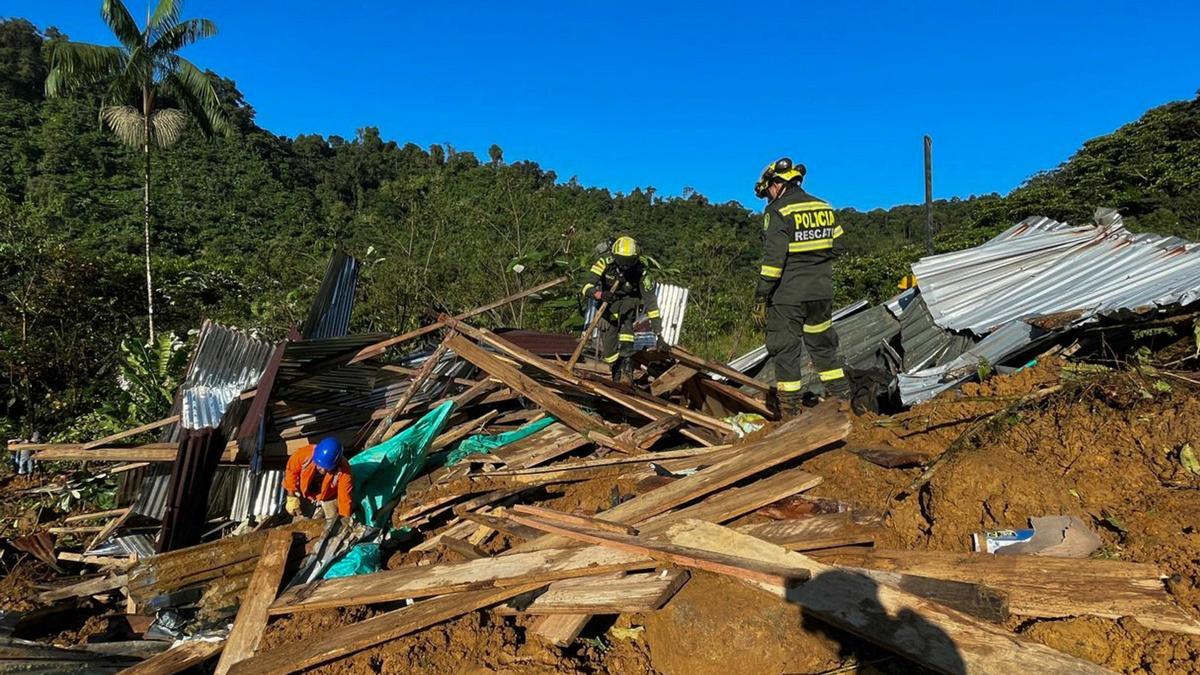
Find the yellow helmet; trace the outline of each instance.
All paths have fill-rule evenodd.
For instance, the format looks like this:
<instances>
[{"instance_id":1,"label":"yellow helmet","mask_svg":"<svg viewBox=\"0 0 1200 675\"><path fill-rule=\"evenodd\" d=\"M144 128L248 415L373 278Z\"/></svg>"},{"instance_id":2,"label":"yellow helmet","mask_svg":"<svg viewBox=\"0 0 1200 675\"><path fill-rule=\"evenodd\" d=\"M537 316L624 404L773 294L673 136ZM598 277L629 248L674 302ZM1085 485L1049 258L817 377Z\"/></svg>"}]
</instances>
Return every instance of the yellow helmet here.
<instances>
[{"instance_id":1,"label":"yellow helmet","mask_svg":"<svg viewBox=\"0 0 1200 675\"><path fill-rule=\"evenodd\" d=\"M790 158L783 157L765 167L758 181L755 185L755 193L757 197L764 198L768 197L767 190L768 186L774 181L786 182L799 181L803 179L806 173L806 167L802 164L794 164Z\"/></svg>"},{"instance_id":2,"label":"yellow helmet","mask_svg":"<svg viewBox=\"0 0 1200 675\"><path fill-rule=\"evenodd\" d=\"M638 243L632 237L626 236L621 236L615 240L611 247L611 251L617 264L622 267L628 267L637 261L640 253Z\"/></svg>"}]
</instances>

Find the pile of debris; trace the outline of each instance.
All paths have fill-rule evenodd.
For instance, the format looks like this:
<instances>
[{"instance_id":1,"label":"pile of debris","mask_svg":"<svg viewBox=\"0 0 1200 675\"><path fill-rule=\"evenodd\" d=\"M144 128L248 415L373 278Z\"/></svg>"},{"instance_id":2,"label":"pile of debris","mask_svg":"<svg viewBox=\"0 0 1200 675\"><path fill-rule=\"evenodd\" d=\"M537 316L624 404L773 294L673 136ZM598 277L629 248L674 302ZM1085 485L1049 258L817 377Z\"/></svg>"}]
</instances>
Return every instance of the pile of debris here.
<instances>
[{"instance_id":1,"label":"pile of debris","mask_svg":"<svg viewBox=\"0 0 1200 675\"><path fill-rule=\"evenodd\" d=\"M38 594L38 609L5 614L0 670L173 673L208 662L220 673L294 672L342 660L350 670L435 669L423 661L386 663L378 650L468 618L512 629L502 639L556 651L548 660L515 650L498 667L554 672L579 667L553 659L591 649L580 636L607 617L621 635L637 635L628 618L669 614L692 589L746 587L752 614L784 614L786 606L827 627L839 642L870 645L879 654L942 672L1108 672L1094 663L1014 633L1023 622L1055 616L1128 617L1148 629L1200 636L1200 622L1174 601L1155 565L1077 555L1095 547L1084 523L1073 516L1039 521L1040 538L1016 554L889 550L875 545L898 542L887 509L812 495L824 481L813 466L850 451L878 466L913 466L915 490L939 464L936 455L862 444L862 427L887 428L886 417L853 417L847 408L828 400L785 422L775 420L769 384L741 372L762 363L754 354L725 366L675 347L640 351L634 386L615 385L598 359L570 363L577 341L569 336L481 329L471 318L549 290L563 278L399 336L347 335L358 263L340 254L332 260L307 321L276 345L216 324L205 324L171 417L83 445L24 444L38 459L113 463L122 481L119 509L71 517L72 523L7 543L60 572ZM998 245L1020 237L1011 231L967 256L975 276L936 271L928 259L914 268L930 281L888 304L842 312L843 353L887 362L902 395L907 369L930 396L980 372L981 348L1015 322L1030 328L1051 304L1027 313L973 310L960 326L991 331L987 337L952 331L949 288L973 285L962 277L990 279L979 265ZM329 435L351 448L358 502L355 523L282 517L282 465L289 453ZM1057 354L1070 349L1085 324L1129 303L1098 303L1092 295L1048 331L1061 339ZM616 672L651 668L643 654L626 663L602 652L590 666ZM1051 346L1046 339L1013 340L993 366ZM69 614L101 623L66 639L52 628ZM1082 238L1084 233L1042 223L1024 230ZM422 339L427 345L390 360L388 350ZM162 434L156 443L118 445L155 429ZM663 318L678 336L683 309Z\"/></svg>"}]
</instances>

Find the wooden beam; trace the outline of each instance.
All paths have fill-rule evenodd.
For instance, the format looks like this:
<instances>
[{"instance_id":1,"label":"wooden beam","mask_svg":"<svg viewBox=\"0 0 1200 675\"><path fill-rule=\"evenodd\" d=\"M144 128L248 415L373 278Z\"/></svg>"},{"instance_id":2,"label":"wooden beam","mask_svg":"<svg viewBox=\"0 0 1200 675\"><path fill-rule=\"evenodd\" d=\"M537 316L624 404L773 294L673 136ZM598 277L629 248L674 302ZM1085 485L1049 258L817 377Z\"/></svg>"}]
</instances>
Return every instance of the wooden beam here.
<instances>
[{"instance_id":1,"label":"wooden beam","mask_svg":"<svg viewBox=\"0 0 1200 675\"><path fill-rule=\"evenodd\" d=\"M123 508L114 509L71 516L64 518L64 522L69 523L80 522L117 516L124 514L129 509Z\"/></svg>"},{"instance_id":2,"label":"wooden beam","mask_svg":"<svg viewBox=\"0 0 1200 675\"><path fill-rule=\"evenodd\" d=\"M271 614L278 614L384 602L452 593L478 588L482 585L497 586L510 586L633 569L644 569L655 565L644 556L596 547L587 547L564 550L550 550L455 563L443 563L420 567L408 567L365 575L324 580L289 589L283 593L270 609Z\"/></svg>"},{"instance_id":3,"label":"wooden beam","mask_svg":"<svg viewBox=\"0 0 1200 675\"><path fill-rule=\"evenodd\" d=\"M613 440L601 421L588 415L577 407L551 392L547 388L508 364L458 334L454 334L447 339L446 344L459 356L469 361L503 382L511 388L525 395L560 421L594 442L602 440L611 447L615 444L620 446Z\"/></svg>"},{"instance_id":4,"label":"wooden beam","mask_svg":"<svg viewBox=\"0 0 1200 675\"><path fill-rule=\"evenodd\" d=\"M541 582L501 588L491 588L449 595L422 601L401 609L382 614L352 625L331 630L315 638L285 645L240 662L230 671L231 675L277 675L307 669L322 663L342 658L366 648L418 631L426 627L500 602L541 587Z\"/></svg>"},{"instance_id":5,"label":"wooden beam","mask_svg":"<svg viewBox=\"0 0 1200 675\"><path fill-rule=\"evenodd\" d=\"M706 360L689 352L678 346L672 346L669 353L680 362L702 371L714 373L726 378L740 386L748 387L765 393L770 391L770 385L758 381L726 365Z\"/></svg>"},{"instance_id":6,"label":"wooden beam","mask_svg":"<svg viewBox=\"0 0 1200 675\"><path fill-rule=\"evenodd\" d=\"M223 652L216 668L215 675L226 675L234 664L251 657L258 649L268 621L268 607L275 600L293 542L292 532L283 530L274 530L269 532L247 589L241 596L241 603Z\"/></svg>"},{"instance_id":7,"label":"wooden beam","mask_svg":"<svg viewBox=\"0 0 1200 675\"><path fill-rule=\"evenodd\" d=\"M449 446L459 441L480 429L498 415L498 411L492 410L480 416L446 431L434 439L430 450L435 451Z\"/></svg>"},{"instance_id":8,"label":"wooden beam","mask_svg":"<svg viewBox=\"0 0 1200 675\"><path fill-rule=\"evenodd\" d=\"M84 450L81 444L61 444L46 446L33 452L34 458L41 461L116 461L127 462L131 461L174 462L178 452L178 443L154 443L129 447L98 447ZM226 453L222 457L222 461L231 461L233 457ZM18 450L21 446L15 446Z\"/></svg>"},{"instance_id":9,"label":"wooden beam","mask_svg":"<svg viewBox=\"0 0 1200 675\"><path fill-rule=\"evenodd\" d=\"M1200 635L1200 623L1181 608L1166 591L1157 568L1152 565L1113 560L1052 558L1043 556L1001 555L931 551L870 550L852 554L845 551L822 558L866 569L903 573L939 579L981 583L1008 595L1010 612L1023 616L1042 618L1088 615L1112 619L1129 616L1150 629Z\"/></svg>"},{"instance_id":10,"label":"wooden beam","mask_svg":"<svg viewBox=\"0 0 1200 675\"><path fill-rule=\"evenodd\" d=\"M457 513L459 517L466 521L490 528L508 535L528 541L535 539L541 534L538 530L518 525L503 517L475 512L464 511Z\"/></svg>"},{"instance_id":11,"label":"wooden beam","mask_svg":"<svg viewBox=\"0 0 1200 675\"><path fill-rule=\"evenodd\" d=\"M625 455L621 456L561 463L522 469L504 469L488 472L484 476L488 478L521 475L536 475L555 472L629 464L656 463L671 459L703 457L709 455L721 455L734 446L724 445L698 448L686 448L678 450L657 452L635 455Z\"/></svg>"},{"instance_id":12,"label":"wooden beam","mask_svg":"<svg viewBox=\"0 0 1200 675\"><path fill-rule=\"evenodd\" d=\"M38 596L39 602L48 603L70 598L89 596L112 591L119 589L128 583L128 576L123 574L100 577L43 592Z\"/></svg>"},{"instance_id":13,"label":"wooden beam","mask_svg":"<svg viewBox=\"0 0 1200 675\"><path fill-rule=\"evenodd\" d=\"M550 584L545 592L526 604L513 600L492 610L495 614L510 615L615 614L649 612L660 608L688 581L689 573L685 570L672 569L660 571L622 575L606 575L559 581Z\"/></svg>"},{"instance_id":14,"label":"wooden beam","mask_svg":"<svg viewBox=\"0 0 1200 675\"><path fill-rule=\"evenodd\" d=\"M681 386L688 380L697 375L699 371L682 363L676 363L650 384L650 390L653 395L661 397L670 394Z\"/></svg>"},{"instance_id":15,"label":"wooden beam","mask_svg":"<svg viewBox=\"0 0 1200 675\"><path fill-rule=\"evenodd\" d=\"M166 418L146 424L83 444L80 448L85 450L106 445L115 441L120 440L169 425L178 421L182 418L178 415L173 415Z\"/></svg>"},{"instance_id":16,"label":"wooden beam","mask_svg":"<svg viewBox=\"0 0 1200 675\"><path fill-rule=\"evenodd\" d=\"M467 560L474 560L488 558L489 556L477 546L463 539L451 536L444 536L440 538L439 543L446 548L457 553Z\"/></svg>"},{"instance_id":17,"label":"wooden beam","mask_svg":"<svg viewBox=\"0 0 1200 675\"><path fill-rule=\"evenodd\" d=\"M808 571L812 578L800 587L775 590L778 595L803 608L804 612L933 670L946 673L978 673L986 675L1036 672L1059 675L1110 672L1093 663L1071 656L1034 642L1022 640L1005 629L982 622L911 594L888 587L862 575L818 562L803 555L718 525L695 520L686 520L672 525L665 535L667 540L682 546L690 546L718 553L737 553L775 564Z\"/></svg>"},{"instance_id":18,"label":"wooden beam","mask_svg":"<svg viewBox=\"0 0 1200 675\"><path fill-rule=\"evenodd\" d=\"M734 554L714 553L703 550L669 544L639 537L595 530L586 530L553 523L534 518L510 514L508 518L519 524L550 533L630 553L644 555L686 567L710 571L742 579L757 581L789 588L809 578L807 572L742 557Z\"/></svg>"},{"instance_id":19,"label":"wooden beam","mask_svg":"<svg viewBox=\"0 0 1200 675\"><path fill-rule=\"evenodd\" d=\"M735 406L741 408L743 412L751 412L759 414L770 420L778 419L776 413L769 408L766 402L725 383L706 378L699 378L695 380L706 395L715 396L731 403Z\"/></svg>"},{"instance_id":20,"label":"wooden beam","mask_svg":"<svg viewBox=\"0 0 1200 675\"><path fill-rule=\"evenodd\" d=\"M452 331L422 364L417 374L412 379L401 397L391 408L367 439L364 447L371 447L387 439L389 430L394 420L404 409L433 373L442 356L447 349L447 343L454 335Z\"/></svg>"},{"instance_id":21,"label":"wooden beam","mask_svg":"<svg viewBox=\"0 0 1200 675\"><path fill-rule=\"evenodd\" d=\"M214 641L204 640L190 640L171 648L124 670L120 671L120 675L171 675L182 672L188 669L206 662L222 650L223 640Z\"/></svg>"},{"instance_id":22,"label":"wooden beam","mask_svg":"<svg viewBox=\"0 0 1200 675\"><path fill-rule=\"evenodd\" d=\"M680 426L683 422L682 416L674 413L654 420L634 430L632 435L635 447L640 450L647 450L651 447L666 434Z\"/></svg>"},{"instance_id":23,"label":"wooden beam","mask_svg":"<svg viewBox=\"0 0 1200 675\"><path fill-rule=\"evenodd\" d=\"M637 529L631 526L594 517L583 516L529 505L518 504L508 509L513 513L521 515L534 517L544 521L555 522L576 527L587 528L619 534L633 536L637 535Z\"/></svg>"}]
</instances>

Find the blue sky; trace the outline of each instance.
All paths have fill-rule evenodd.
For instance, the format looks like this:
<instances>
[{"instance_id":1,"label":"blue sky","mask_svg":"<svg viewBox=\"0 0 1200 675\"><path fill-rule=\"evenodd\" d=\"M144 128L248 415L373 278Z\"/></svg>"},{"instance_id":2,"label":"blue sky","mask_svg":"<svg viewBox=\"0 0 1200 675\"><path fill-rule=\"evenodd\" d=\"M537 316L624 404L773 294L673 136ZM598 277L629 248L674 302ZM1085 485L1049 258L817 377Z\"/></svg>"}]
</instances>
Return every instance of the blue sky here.
<instances>
[{"instance_id":1,"label":"blue sky","mask_svg":"<svg viewBox=\"0 0 1200 675\"><path fill-rule=\"evenodd\" d=\"M757 209L751 186L763 165L784 153L809 166L806 188L840 206L883 207L922 200L921 136L933 135L936 198L1009 191L1032 173L1060 164L1086 139L1111 131L1158 104L1193 97L1200 86L1200 54L1195 43L1200 1L1088 1L763 3L547 2L484 3L190 0L184 14L214 19L222 34L186 52L196 63L236 80L265 128L280 134L321 133L351 137L359 126L378 126L385 138L421 144L444 143L485 156L491 142L502 146L507 160L531 159L561 176L619 191L650 185L669 195L691 187L718 201L734 199ZM3 0L0 15L26 17L42 28L55 25L76 40L112 43L98 14L99 0ZM145 14L145 0L126 0L135 16Z\"/></svg>"}]
</instances>

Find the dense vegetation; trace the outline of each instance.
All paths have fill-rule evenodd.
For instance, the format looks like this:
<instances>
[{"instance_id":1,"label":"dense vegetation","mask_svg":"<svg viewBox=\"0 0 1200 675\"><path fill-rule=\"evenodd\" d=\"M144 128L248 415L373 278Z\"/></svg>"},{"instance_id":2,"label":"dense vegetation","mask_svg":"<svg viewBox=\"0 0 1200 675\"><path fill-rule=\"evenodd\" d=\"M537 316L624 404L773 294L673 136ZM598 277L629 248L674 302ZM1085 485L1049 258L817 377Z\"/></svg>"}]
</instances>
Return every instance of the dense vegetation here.
<instances>
[{"instance_id":1,"label":"dense vegetation","mask_svg":"<svg viewBox=\"0 0 1200 675\"><path fill-rule=\"evenodd\" d=\"M205 139L194 129L156 158L152 234L158 327L183 337L205 317L275 336L302 317L333 247L343 247L366 262L353 329L392 332L414 327L443 309L465 309L584 266L595 243L618 231L635 234L662 265L661 276L692 288L684 341L705 353L723 357L760 340L745 319L758 259L759 219L736 203L714 204L698 193L663 198L652 187L621 194L583 186L529 161L507 161L495 145L485 160L445 145L425 148L383 139L376 128L361 129L355 137L279 137L255 125L255 112L230 80L215 83L233 130L229 136ZM0 361L5 433L27 433L30 426L60 433L79 417L119 398L114 370L130 352L119 348L124 337L145 337L145 301L141 271L141 181L139 153L120 144L98 121L99 95L45 99L48 44L65 36L16 19L0 22ZM1163 106L1109 136L1090 141L1064 166L1036 177L1010 195L937 202L938 250L968 246L1032 212L1082 223L1097 205L1118 206L1139 227L1194 237L1200 234L1200 105L1200 99ZM885 210L839 212L851 253L838 268L838 300L885 297L924 249L924 211L917 205ZM570 293L560 302L517 305L491 320L559 330L576 318Z\"/></svg>"}]
</instances>

